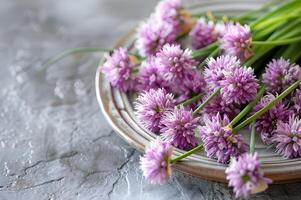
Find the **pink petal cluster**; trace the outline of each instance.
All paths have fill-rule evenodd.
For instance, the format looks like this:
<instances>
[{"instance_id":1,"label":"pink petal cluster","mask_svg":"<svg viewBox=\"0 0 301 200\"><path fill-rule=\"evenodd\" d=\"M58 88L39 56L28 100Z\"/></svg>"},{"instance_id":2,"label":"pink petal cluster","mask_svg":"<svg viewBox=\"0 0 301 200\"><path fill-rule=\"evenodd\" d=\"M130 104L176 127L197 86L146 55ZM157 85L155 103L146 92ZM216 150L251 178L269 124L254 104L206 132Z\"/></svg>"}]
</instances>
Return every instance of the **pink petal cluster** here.
<instances>
[{"instance_id":1,"label":"pink petal cluster","mask_svg":"<svg viewBox=\"0 0 301 200\"><path fill-rule=\"evenodd\" d=\"M197 62L193 59L192 55L192 51L188 49L183 50L180 45L173 45L167 44L163 46L163 47L156 55L157 60L160 64L160 68L162 72L165 79L169 81L173 84L181 83L185 80L188 75L192 73L192 71L196 68Z\"/></svg>"},{"instance_id":2,"label":"pink petal cluster","mask_svg":"<svg viewBox=\"0 0 301 200\"><path fill-rule=\"evenodd\" d=\"M174 32L173 28L170 24L158 21L151 18L150 20L141 25L140 26L137 31L137 37L136 35L137 40L135 44L139 52L142 56L148 56L155 55L165 44L170 43L175 43L176 38L177 34Z\"/></svg>"},{"instance_id":3,"label":"pink petal cluster","mask_svg":"<svg viewBox=\"0 0 301 200\"><path fill-rule=\"evenodd\" d=\"M299 88L297 88L292 97L292 100L294 104L293 103L293 108L296 114L297 112L298 114L301 118L301 86L300 84Z\"/></svg>"},{"instance_id":4,"label":"pink petal cluster","mask_svg":"<svg viewBox=\"0 0 301 200\"><path fill-rule=\"evenodd\" d=\"M274 59L269 63L268 64L265 70L265 73L263 73L263 82L265 85L268 92L273 93L280 93L290 86L293 83L298 80L301 76L301 68L300 66L295 64L291 64L289 60L286 60L282 58L278 59Z\"/></svg>"},{"instance_id":5,"label":"pink petal cluster","mask_svg":"<svg viewBox=\"0 0 301 200\"><path fill-rule=\"evenodd\" d=\"M171 175L170 160L171 160L172 150L172 146L167 142L162 141L158 139L154 141L153 141L147 149L146 147L145 154L141 157L140 158L140 167L142 171L145 178L153 184L161 184L161 185L166 183Z\"/></svg>"},{"instance_id":6,"label":"pink petal cluster","mask_svg":"<svg viewBox=\"0 0 301 200\"><path fill-rule=\"evenodd\" d=\"M254 99L257 93L257 90L259 86L255 77L253 68L241 67L237 67L232 70L225 73L225 77L224 79L220 81L221 91L221 93L223 97L227 103L231 103L244 104Z\"/></svg>"},{"instance_id":7,"label":"pink petal cluster","mask_svg":"<svg viewBox=\"0 0 301 200\"><path fill-rule=\"evenodd\" d=\"M207 67L204 71L204 77L207 84L210 89L215 89L219 87L221 88L221 95L223 100L227 103L232 103L243 104L248 102L253 99L256 95L258 87L257 79L255 77L253 69L246 67L240 67L240 61L234 56L225 55L227 56L221 56L215 59L211 57L207 62Z\"/></svg>"},{"instance_id":8,"label":"pink petal cluster","mask_svg":"<svg viewBox=\"0 0 301 200\"><path fill-rule=\"evenodd\" d=\"M206 84L202 75L199 71L195 70L193 70L192 73L186 75L186 77L180 85L177 85L177 88L174 88L174 91L180 95L178 98L178 101L183 101L192 97L198 94L204 94L205 92Z\"/></svg>"},{"instance_id":9,"label":"pink petal cluster","mask_svg":"<svg viewBox=\"0 0 301 200\"><path fill-rule=\"evenodd\" d=\"M151 57L145 61L143 61L140 67L140 69L138 79L138 86L137 86L139 91L147 91L151 89L154 89L163 88L167 91L170 91L170 87L168 81L166 81L160 72L160 66L155 57Z\"/></svg>"},{"instance_id":10,"label":"pink petal cluster","mask_svg":"<svg viewBox=\"0 0 301 200\"><path fill-rule=\"evenodd\" d=\"M211 117L215 116L219 113L222 118L228 115L229 119L233 119L240 111L241 106L239 104L235 103L228 103L223 99L221 95L218 95L213 99L203 108L202 113ZM210 94L208 94L204 96L203 101L207 99L209 95Z\"/></svg>"},{"instance_id":11,"label":"pink petal cluster","mask_svg":"<svg viewBox=\"0 0 301 200\"><path fill-rule=\"evenodd\" d=\"M265 177L263 173L260 169L261 165L257 153L253 155L247 153L240 156L236 159L232 160L229 166L226 170L227 179L229 182L229 186L233 187L236 198L249 198L250 194L263 191L266 189L268 184L272 183L272 180Z\"/></svg>"},{"instance_id":12,"label":"pink petal cluster","mask_svg":"<svg viewBox=\"0 0 301 200\"><path fill-rule=\"evenodd\" d=\"M228 163L231 157L236 157L246 152L248 147L244 140L242 135L238 134L232 136L232 128L227 127L230 122L229 118L225 115L222 119L219 113L214 117L205 116L203 120L204 125L200 127L200 135L204 144L204 147L208 157L215 159L221 163Z\"/></svg>"},{"instance_id":13,"label":"pink petal cluster","mask_svg":"<svg viewBox=\"0 0 301 200\"><path fill-rule=\"evenodd\" d=\"M231 55L236 56L242 61L246 60L247 59L252 56L252 52L250 48L252 43L252 37L250 27L247 25L242 26L240 23L232 24L228 23L226 27L225 32L221 38L220 40L221 44L220 46L226 53L227 54Z\"/></svg>"},{"instance_id":14,"label":"pink petal cluster","mask_svg":"<svg viewBox=\"0 0 301 200\"><path fill-rule=\"evenodd\" d=\"M223 55L216 58L216 59L212 57L207 60L207 66L204 71L204 78L207 84L208 88L212 89L213 90L219 87L220 87L220 81L224 80L225 78L225 74L232 72L233 69L236 68L240 67L240 61L235 56Z\"/></svg>"},{"instance_id":15,"label":"pink petal cluster","mask_svg":"<svg viewBox=\"0 0 301 200\"><path fill-rule=\"evenodd\" d=\"M277 152L282 155L286 158L300 158L301 156L301 121L298 117L292 116L291 115L288 122L285 122L279 121L277 125L276 133L272 139L276 146Z\"/></svg>"},{"instance_id":16,"label":"pink petal cluster","mask_svg":"<svg viewBox=\"0 0 301 200\"><path fill-rule=\"evenodd\" d=\"M277 127L277 123L281 122L287 122L288 119L292 112L291 111L283 102L279 102L256 120L256 130L260 135L263 142L268 145L272 144L272 139L275 133L275 131ZM264 107L274 99L275 99L275 95L269 94L263 97L257 104L254 108L253 112L257 112L258 111Z\"/></svg>"},{"instance_id":17,"label":"pink petal cluster","mask_svg":"<svg viewBox=\"0 0 301 200\"><path fill-rule=\"evenodd\" d=\"M174 31L179 32L181 27L181 22L185 20L183 19L182 19L179 11L182 9L183 9L182 2L181 0L163 0L159 2L155 10L155 14L156 16L159 20L169 24L172 26Z\"/></svg>"},{"instance_id":18,"label":"pink petal cluster","mask_svg":"<svg viewBox=\"0 0 301 200\"><path fill-rule=\"evenodd\" d=\"M159 88L161 89L154 90L156 89L151 89L139 95L135 103L136 115L139 121L147 128L152 131L158 134L162 124L161 120L163 116L169 111L173 109L175 105L175 102L172 94L168 93L163 89Z\"/></svg>"},{"instance_id":19,"label":"pink petal cluster","mask_svg":"<svg viewBox=\"0 0 301 200\"><path fill-rule=\"evenodd\" d=\"M189 34L191 36L192 42L192 46L195 50L196 49L202 48L216 41L218 37L218 33L215 28L215 24L211 21L207 22L204 17L200 18L194 27Z\"/></svg>"},{"instance_id":20,"label":"pink petal cluster","mask_svg":"<svg viewBox=\"0 0 301 200\"><path fill-rule=\"evenodd\" d=\"M195 136L195 130L198 124L199 117L193 117L192 112L191 110L187 110L183 108L179 108L175 107L175 108L172 112L168 112L164 117L162 120L162 124L164 124L164 126L161 130L163 138L167 139L167 141L169 141L176 147L184 150L188 150L196 146L197 144L197 140Z\"/></svg>"},{"instance_id":21,"label":"pink petal cluster","mask_svg":"<svg viewBox=\"0 0 301 200\"><path fill-rule=\"evenodd\" d=\"M117 88L124 92L130 91L135 89L136 83L136 77L134 73L135 65L128 52L127 49L123 48L117 48L119 49L115 49L111 55L107 54L105 56L106 61L103 64L101 68L102 73L104 73L106 77L110 82L112 86Z\"/></svg>"}]
</instances>

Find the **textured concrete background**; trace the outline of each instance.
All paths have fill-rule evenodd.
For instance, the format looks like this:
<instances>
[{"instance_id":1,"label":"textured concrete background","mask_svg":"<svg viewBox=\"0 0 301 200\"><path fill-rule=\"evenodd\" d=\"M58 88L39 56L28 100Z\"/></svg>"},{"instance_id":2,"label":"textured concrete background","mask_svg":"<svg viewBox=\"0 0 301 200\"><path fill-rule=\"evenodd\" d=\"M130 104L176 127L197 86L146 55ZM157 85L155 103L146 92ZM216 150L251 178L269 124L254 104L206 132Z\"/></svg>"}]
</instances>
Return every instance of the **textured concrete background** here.
<instances>
[{"instance_id":1,"label":"textured concrete background","mask_svg":"<svg viewBox=\"0 0 301 200\"><path fill-rule=\"evenodd\" d=\"M41 69L41 64L48 58L65 49L84 46L103 47L110 47L118 37L133 27L139 21L148 16L156 1L126 0L0 0L0 93L0 200L9 199L15 200L28 199L38 200L75 199L141 199L145 200L152 199L160 200L175 199L233 199L233 195L226 185L198 179L175 172L173 177L169 184L162 186L149 185L143 178L138 168L139 153L122 141L111 129L98 108L94 90L94 78L97 62L102 54L79 55L71 57L46 69ZM301 199L301 184L273 185L267 192L254 196L253 199Z\"/></svg>"}]
</instances>

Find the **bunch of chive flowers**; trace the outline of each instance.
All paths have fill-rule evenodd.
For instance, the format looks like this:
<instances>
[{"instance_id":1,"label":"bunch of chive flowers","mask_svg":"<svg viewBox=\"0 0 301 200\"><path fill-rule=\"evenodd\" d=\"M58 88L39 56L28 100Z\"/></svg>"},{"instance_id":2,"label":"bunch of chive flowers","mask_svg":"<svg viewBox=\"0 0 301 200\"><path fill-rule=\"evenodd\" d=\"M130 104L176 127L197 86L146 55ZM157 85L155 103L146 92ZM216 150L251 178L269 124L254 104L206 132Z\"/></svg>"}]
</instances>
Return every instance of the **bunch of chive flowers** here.
<instances>
[{"instance_id":1,"label":"bunch of chive flowers","mask_svg":"<svg viewBox=\"0 0 301 200\"><path fill-rule=\"evenodd\" d=\"M237 198L247 198L253 193L264 191L273 180L265 177L261 169L260 156L255 152L254 139L257 135L267 147L275 149L275 152L287 159L300 158L301 152L301 67L296 63L300 62L301 54L299 47L301 43L301 23L300 19L301 1L290 0L280 4L271 4L260 9L241 16L215 16L211 13L191 13L185 8L180 0L162 0L157 6L149 19L142 23L137 30L134 42L128 47L120 47L107 54L101 66L102 72L113 87L127 94L139 94L134 104L136 117L142 126L157 137L150 143L140 161L141 168L145 178L154 184L164 184L170 179L173 165L192 154L201 151L211 159L226 166L225 175ZM174 147L187 152L177 157L172 157ZM248 130L252 141L246 141L241 130Z\"/></svg>"}]
</instances>

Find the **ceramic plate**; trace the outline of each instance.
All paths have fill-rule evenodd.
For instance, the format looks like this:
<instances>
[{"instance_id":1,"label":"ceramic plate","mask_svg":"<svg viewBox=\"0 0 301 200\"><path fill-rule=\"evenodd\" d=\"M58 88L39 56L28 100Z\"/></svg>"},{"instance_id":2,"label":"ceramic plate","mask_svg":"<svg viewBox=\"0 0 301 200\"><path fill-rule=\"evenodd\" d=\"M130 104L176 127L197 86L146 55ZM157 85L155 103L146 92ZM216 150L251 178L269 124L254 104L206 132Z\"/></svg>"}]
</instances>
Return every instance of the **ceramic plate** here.
<instances>
[{"instance_id":1,"label":"ceramic plate","mask_svg":"<svg viewBox=\"0 0 301 200\"><path fill-rule=\"evenodd\" d=\"M96 89L97 99L104 115L114 130L126 141L140 151L143 151L150 141L155 139L156 135L145 129L138 121L135 117L132 104L134 97L130 95L121 92L116 89L112 88L98 68L96 75ZM288 160L284 159L275 153L273 148L268 149L257 140L256 147L262 162L262 167L266 176L272 178L275 183L292 182L301 180L301 159L294 159ZM199 152L201 153L192 155L186 158L185 161L175 165L174 168L188 174L207 179L222 182L226 182L224 171L225 171L226 166L206 157L205 153ZM194 1L185 1L186 6L192 11L210 11L221 14L235 15L250 10L260 7L260 6L267 1L260 0L262 1L247 0L243 1L237 0L230 0L226 1L220 0L215 0L207 1L196 0ZM132 41L134 30L117 42L116 46L126 46ZM175 148L173 155L176 156L184 152ZM248 141L248 133L244 133L246 141Z\"/></svg>"}]
</instances>

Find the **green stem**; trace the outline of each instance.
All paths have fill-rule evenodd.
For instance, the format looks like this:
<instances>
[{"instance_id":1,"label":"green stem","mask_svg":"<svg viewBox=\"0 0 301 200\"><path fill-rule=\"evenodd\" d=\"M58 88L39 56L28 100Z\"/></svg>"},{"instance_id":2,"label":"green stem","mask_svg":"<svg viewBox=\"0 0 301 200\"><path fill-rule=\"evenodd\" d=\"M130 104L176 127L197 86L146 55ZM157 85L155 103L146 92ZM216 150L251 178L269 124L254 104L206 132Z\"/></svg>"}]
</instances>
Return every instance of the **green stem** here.
<instances>
[{"instance_id":1,"label":"green stem","mask_svg":"<svg viewBox=\"0 0 301 200\"><path fill-rule=\"evenodd\" d=\"M250 153L253 154L254 154L255 150L255 145L256 131L256 127L255 122L256 121L252 122L251 134L250 141Z\"/></svg>"},{"instance_id":2,"label":"green stem","mask_svg":"<svg viewBox=\"0 0 301 200\"><path fill-rule=\"evenodd\" d=\"M254 114L242 122L233 129L233 134L235 134L240 130L250 123L255 120L266 112L276 104L284 98L294 90L298 87L301 82L301 79L297 81L288 88L278 96L274 99L268 104L260 110L258 111Z\"/></svg>"},{"instance_id":3,"label":"green stem","mask_svg":"<svg viewBox=\"0 0 301 200\"><path fill-rule=\"evenodd\" d=\"M254 22L249 26L256 26L265 21L273 17L273 16L277 16L286 15L295 11L295 12L299 10L301 3L301 1L299 0L292 0L294 1L289 1L280 6L269 12L265 15Z\"/></svg>"},{"instance_id":4,"label":"green stem","mask_svg":"<svg viewBox=\"0 0 301 200\"><path fill-rule=\"evenodd\" d=\"M208 58L215 57L217 55L218 55L220 49L217 47L216 49L209 54ZM207 60L208 59L203 60L198 66L200 68L201 68L206 64Z\"/></svg>"},{"instance_id":5,"label":"green stem","mask_svg":"<svg viewBox=\"0 0 301 200\"><path fill-rule=\"evenodd\" d=\"M186 100L178 105L178 107L185 106L189 105L199 100L203 95L204 94L199 94L191 98Z\"/></svg>"},{"instance_id":6,"label":"green stem","mask_svg":"<svg viewBox=\"0 0 301 200\"><path fill-rule=\"evenodd\" d=\"M88 48L83 47L85 48L76 48L67 50L59 54L53 58L47 61L43 66L43 68L45 68L51 65L68 56L73 54L82 53L100 52L108 52L112 51L111 49L99 48L92 48L86 47Z\"/></svg>"},{"instance_id":7,"label":"green stem","mask_svg":"<svg viewBox=\"0 0 301 200\"><path fill-rule=\"evenodd\" d=\"M203 148L203 144L201 144L196 147L190 150L175 158L171 160L171 164L174 164L179 161L185 158L198 151L202 149Z\"/></svg>"},{"instance_id":8,"label":"green stem","mask_svg":"<svg viewBox=\"0 0 301 200\"><path fill-rule=\"evenodd\" d=\"M281 24L285 22L287 20L296 18L300 18L301 16L300 14L292 14L290 15L286 15L272 18L267 20L256 26L250 28L253 30L257 30L262 28L266 28L272 24L279 24L279 23Z\"/></svg>"},{"instance_id":9,"label":"green stem","mask_svg":"<svg viewBox=\"0 0 301 200\"><path fill-rule=\"evenodd\" d=\"M299 43L293 44L289 46L281 53L279 57L284 57L282 58L290 59L291 62L296 62L298 58L299 56L300 58L301 52L297 50L301 45L300 41Z\"/></svg>"},{"instance_id":10,"label":"green stem","mask_svg":"<svg viewBox=\"0 0 301 200\"><path fill-rule=\"evenodd\" d=\"M301 37L297 37L293 38L284 40L268 41L253 41L252 44L255 45L261 46L264 45L276 45L274 46L281 45L285 45L290 44L292 43L301 41Z\"/></svg>"},{"instance_id":11,"label":"green stem","mask_svg":"<svg viewBox=\"0 0 301 200\"><path fill-rule=\"evenodd\" d=\"M212 99L220 93L221 88L219 88L215 90L216 91L212 93L199 107L193 112L193 116L197 115Z\"/></svg>"},{"instance_id":12,"label":"green stem","mask_svg":"<svg viewBox=\"0 0 301 200\"><path fill-rule=\"evenodd\" d=\"M215 42L203 48L197 50L192 53L193 58L195 59L205 56L207 56L218 47L218 42Z\"/></svg>"},{"instance_id":13,"label":"green stem","mask_svg":"<svg viewBox=\"0 0 301 200\"><path fill-rule=\"evenodd\" d=\"M270 2L269 2L258 9L253 10L246 13L235 18L233 19L240 21L238 20L242 20L249 17L253 15L255 15L259 12L266 10L270 8L276 4L279 4L277 3L284 1L282 0L275 0Z\"/></svg>"},{"instance_id":14,"label":"green stem","mask_svg":"<svg viewBox=\"0 0 301 200\"><path fill-rule=\"evenodd\" d=\"M265 91L265 87L263 85L257 94L254 100L251 102L246 106L245 107L230 123L230 127L232 127L237 123L245 116L247 115L256 104L261 98L263 95Z\"/></svg>"}]
</instances>

